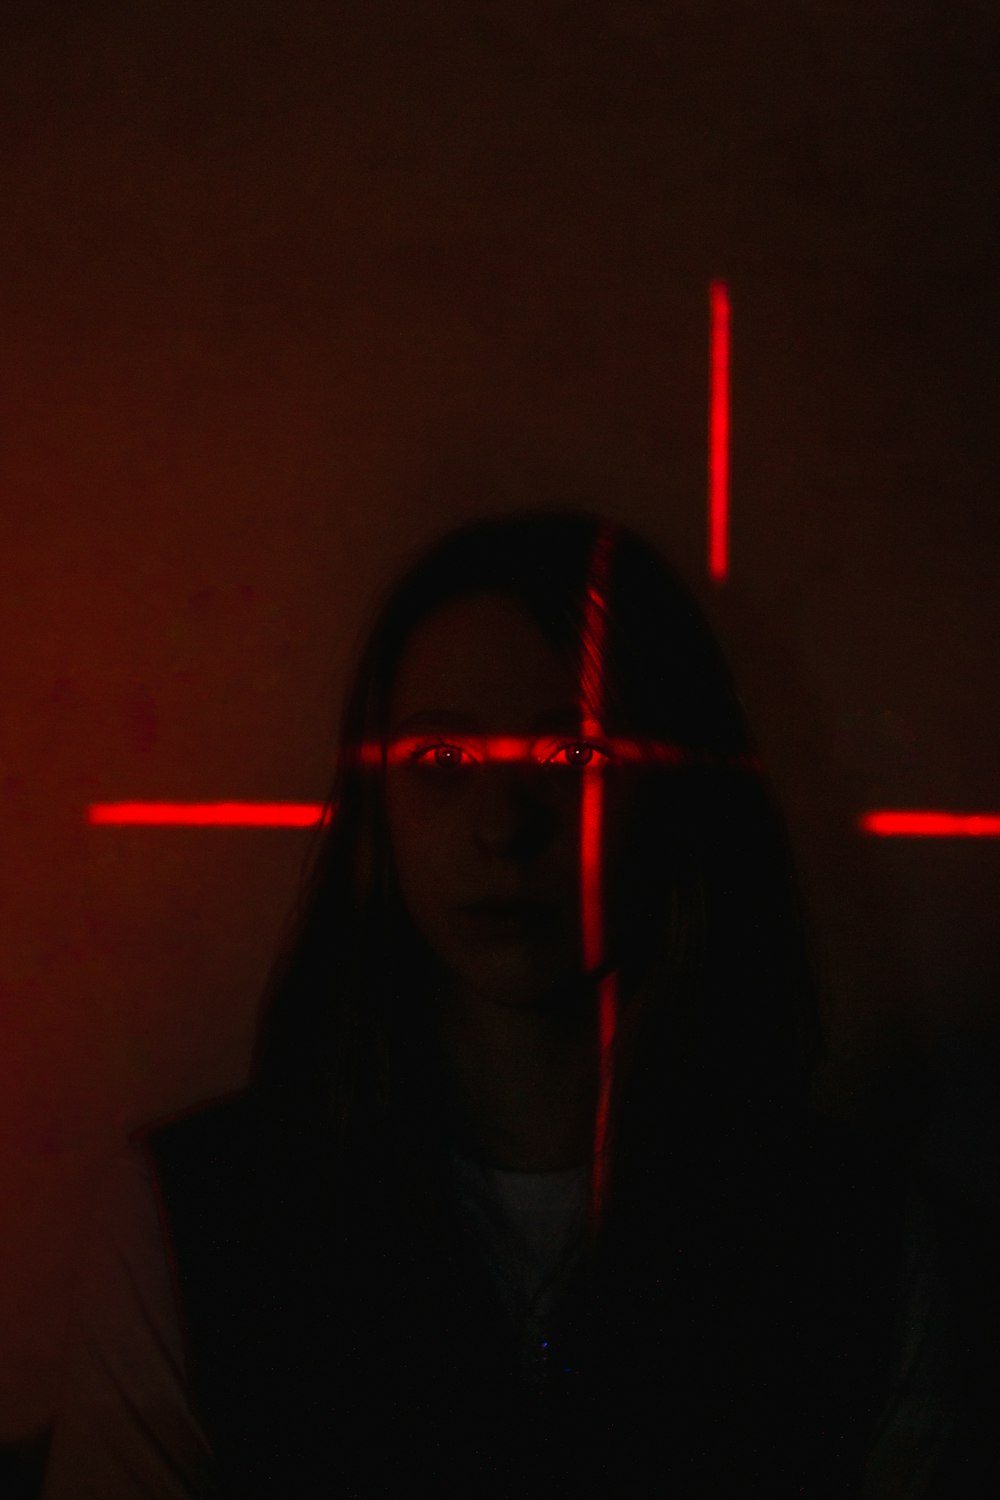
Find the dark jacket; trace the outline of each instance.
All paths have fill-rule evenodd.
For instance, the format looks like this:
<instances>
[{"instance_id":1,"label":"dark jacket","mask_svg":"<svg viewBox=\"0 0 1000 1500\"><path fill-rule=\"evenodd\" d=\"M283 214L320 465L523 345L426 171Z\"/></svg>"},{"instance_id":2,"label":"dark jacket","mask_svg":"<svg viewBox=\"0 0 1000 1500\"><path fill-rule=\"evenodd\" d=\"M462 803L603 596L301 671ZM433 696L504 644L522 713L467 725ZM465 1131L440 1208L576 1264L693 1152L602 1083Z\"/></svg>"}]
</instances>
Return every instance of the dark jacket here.
<instances>
[{"instance_id":1,"label":"dark jacket","mask_svg":"<svg viewBox=\"0 0 1000 1500\"><path fill-rule=\"evenodd\" d=\"M416 1182L383 1142L340 1164L308 1137L274 1127L249 1091L144 1132L142 1139L154 1171L185 1331L192 1404L210 1439L225 1487L233 1497L390 1497L448 1493L478 1497L644 1497L844 1497L857 1493L865 1449L891 1385L899 1338L901 1223L897 1198L848 1138L820 1129L792 1165L765 1183L677 1186L621 1222L579 1264L545 1330L547 1373L541 1381L522 1378L519 1340L466 1224L444 1161L430 1160Z\"/></svg>"}]
</instances>

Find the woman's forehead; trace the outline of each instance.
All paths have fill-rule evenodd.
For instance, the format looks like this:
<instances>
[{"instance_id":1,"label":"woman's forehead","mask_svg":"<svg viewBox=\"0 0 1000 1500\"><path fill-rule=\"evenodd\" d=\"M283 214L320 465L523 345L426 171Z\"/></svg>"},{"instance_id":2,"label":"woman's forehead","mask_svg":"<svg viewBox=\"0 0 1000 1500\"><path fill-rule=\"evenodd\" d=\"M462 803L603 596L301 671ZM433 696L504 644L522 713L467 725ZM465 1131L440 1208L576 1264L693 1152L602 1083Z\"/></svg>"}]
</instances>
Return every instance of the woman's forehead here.
<instances>
[{"instance_id":1,"label":"woman's forehead","mask_svg":"<svg viewBox=\"0 0 1000 1500\"><path fill-rule=\"evenodd\" d=\"M522 605L501 595L485 595L450 602L423 621L415 630L401 656L391 696L390 718L394 728L415 716L466 716L471 720L510 729L533 727L539 718L567 718L578 712L580 691L576 665L556 649Z\"/></svg>"}]
</instances>

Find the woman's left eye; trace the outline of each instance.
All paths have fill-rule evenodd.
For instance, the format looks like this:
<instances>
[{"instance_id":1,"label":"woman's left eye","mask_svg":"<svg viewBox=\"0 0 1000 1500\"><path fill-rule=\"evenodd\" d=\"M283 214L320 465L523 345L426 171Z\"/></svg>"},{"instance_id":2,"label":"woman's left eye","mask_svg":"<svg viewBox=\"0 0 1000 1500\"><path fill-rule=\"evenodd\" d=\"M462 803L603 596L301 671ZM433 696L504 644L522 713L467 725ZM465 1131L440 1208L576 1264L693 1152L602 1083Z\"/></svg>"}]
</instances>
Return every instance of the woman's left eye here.
<instances>
[{"instance_id":1,"label":"woman's left eye","mask_svg":"<svg viewBox=\"0 0 1000 1500\"><path fill-rule=\"evenodd\" d=\"M411 763L421 767L448 771L462 769L472 764L472 758L463 747L452 743L438 742L417 747L411 754Z\"/></svg>"},{"instance_id":2,"label":"woman's left eye","mask_svg":"<svg viewBox=\"0 0 1000 1500\"><path fill-rule=\"evenodd\" d=\"M558 767L581 769L597 764L606 764L612 759L609 748L592 741L566 741L553 748L544 758L543 764Z\"/></svg>"}]
</instances>

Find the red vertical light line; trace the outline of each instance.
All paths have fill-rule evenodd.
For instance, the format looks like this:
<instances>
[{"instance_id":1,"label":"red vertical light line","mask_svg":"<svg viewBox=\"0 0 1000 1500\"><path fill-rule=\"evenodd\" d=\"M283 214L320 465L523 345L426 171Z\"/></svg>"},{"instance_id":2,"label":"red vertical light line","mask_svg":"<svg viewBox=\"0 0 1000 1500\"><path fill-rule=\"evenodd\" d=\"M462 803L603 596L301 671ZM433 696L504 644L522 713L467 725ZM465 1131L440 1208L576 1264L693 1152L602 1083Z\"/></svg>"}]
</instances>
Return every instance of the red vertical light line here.
<instances>
[{"instance_id":1,"label":"red vertical light line","mask_svg":"<svg viewBox=\"0 0 1000 1500\"><path fill-rule=\"evenodd\" d=\"M605 935L603 874L604 789L602 768L597 765L584 768L581 794L580 871L581 928L584 964L588 973L594 972L605 959ZM602 530L595 545L588 581L580 664L580 703L582 732L586 736L603 734L604 704L602 686L602 669L606 643L607 584L611 543L610 535ZM605 1199L608 1170L607 1145L612 1078L612 1048L617 1025L618 998L615 976L603 976L598 985L598 1096L595 1117L590 1210L593 1227L599 1224Z\"/></svg>"},{"instance_id":2,"label":"red vertical light line","mask_svg":"<svg viewBox=\"0 0 1000 1500\"><path fill-rule=\"evenodd\" d=\"M726 282L712 281L709 288L710 321L709 456L708 556L710 577L720 582L728 576L730 413L730 373L731 323L729 290Z\"/></svg>"},{"instance_id":3,"label":"red vertical light line","mask_svg":"<svg viewBox=\"0 0 1000 1500\"><path fill-rule=\"evenodd\" d=\"M603 924L601 866L601 855L603 839L603 773L600 767L591 766L584 769L581 794L581 847L580 858L581 880L581 924L584 965L589 974L598 968L603 956ZM592 733L597 732L591 729L584 732Z\"/></svg>"},{"instance_id":4,"label":"red vertical light line","mask_svg":"<svg viewBox=\"0 0 1000 1500\"><path fill-rule=\"evenodd\" d=\"M617 1028L618 1010L617 978L613 973L600 979L598 1001L599 1027L599 1062L598 1095L595 1120L594 1153L591 1205L591 1219L595 1228L600 1222L606 1197L609 1166L607 1146L613 1076L613 1044Z\"/></svg>"}]
</instances>

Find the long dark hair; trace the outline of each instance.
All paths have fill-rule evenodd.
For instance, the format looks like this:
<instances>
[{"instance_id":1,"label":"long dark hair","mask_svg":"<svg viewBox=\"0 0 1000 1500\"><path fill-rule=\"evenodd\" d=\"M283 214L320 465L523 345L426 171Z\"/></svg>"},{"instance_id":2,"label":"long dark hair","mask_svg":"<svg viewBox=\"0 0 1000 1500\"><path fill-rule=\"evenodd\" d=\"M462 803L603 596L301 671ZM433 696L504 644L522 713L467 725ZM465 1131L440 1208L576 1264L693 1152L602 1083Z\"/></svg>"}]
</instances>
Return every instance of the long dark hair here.
<instances>
[{"instance_id":1,"label":"long dark hair","mask_svg":"<svg viewBox=\"0 0 1000 1500\"><path fill-rule=\"evenodd\" d=\"M340 753L326 808L327 821L266 993L251 1075L251 1089L277 1119L327 1136L345 1150L381 1121L387 1131L428 1146L427 1126L442 1123L448 1091L420 1020L430 978L427 960L402 908L391 869L379 756L364 752L385 742L389 694L401 653L417 625L444 604L465 596L500 593L522 604L554 645L577 659L588 627L587 592L596 547L602 546L607 575L600 591L602 688L610 709L643 737L684 747L682 763L643 774L644 834L631 859L634 961L626 970L611 1109L615 1164L610 1198L630 1192L652 1160L696 1175L766 1155L795 1132L822 1050L814 967L786 828L725 660L694 596L673 569L636 533L588 512L565 510L501 516L454 530L415 563L385 597L364 647L343 715Z\"/></svg>"}]
</instances>

